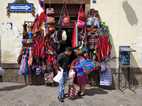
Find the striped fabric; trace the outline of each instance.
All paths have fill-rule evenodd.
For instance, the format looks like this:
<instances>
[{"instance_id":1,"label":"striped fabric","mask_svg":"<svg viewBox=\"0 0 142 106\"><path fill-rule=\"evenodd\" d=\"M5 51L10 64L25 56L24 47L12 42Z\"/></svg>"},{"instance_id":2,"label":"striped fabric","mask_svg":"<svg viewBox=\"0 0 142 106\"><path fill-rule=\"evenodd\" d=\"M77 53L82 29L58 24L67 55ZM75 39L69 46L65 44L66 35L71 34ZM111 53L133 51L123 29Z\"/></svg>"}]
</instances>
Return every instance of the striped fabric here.
<instances>
[{"instance_id":1,"label":"striped fabric","mask_svg":"<svg viewBox=\"0 0 142 106\"><path fill-rule=\"evenodd\" d=\"M77 96L77 92L76 88L72 85L73 86L69 86L68 95L70 98L73 98Z\"/></svg>"},{"instance_id":2,"label":"striped fabric","mask_svg":"<svg viewBox=\"0 0 142 106\"><path fill-rule=\"evenodd\" d=\"M107 86L111 86L112 84L112 75L111 70L107 63L101 63L101 67L100 78L100 85Z\"/></svg>"}]
</instances>

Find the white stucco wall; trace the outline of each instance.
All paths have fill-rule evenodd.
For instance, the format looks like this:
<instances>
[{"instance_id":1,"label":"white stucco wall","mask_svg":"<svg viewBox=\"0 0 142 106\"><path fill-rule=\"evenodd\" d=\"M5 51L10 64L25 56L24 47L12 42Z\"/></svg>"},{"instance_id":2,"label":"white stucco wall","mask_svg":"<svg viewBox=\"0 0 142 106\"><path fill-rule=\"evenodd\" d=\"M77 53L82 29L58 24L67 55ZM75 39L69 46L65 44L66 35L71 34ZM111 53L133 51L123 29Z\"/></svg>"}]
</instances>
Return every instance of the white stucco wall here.
<instances>
[{"instance_id":1,"label":"white stucco wall","mask_svg":"<svg viewBox=\"0 0 142 106\"><path fill-rule=\"evenodd\" d=\"M6 9L8 5L8 3L11 3L15 0L0 0L0 30L1 46L1 62L4 63L16 63L17 57L19 55L19 51L21 47L21 40L23 29L23 25L24 21L33 21L34 19L34 18L31 13L11 13L9 18L7 15L7 9ZM26 0L30 2L28 3L33 3L36 9L37 9L37 1L39 0ZM7 23L12 22L13 26L13 28L11 31L9 24Z\"/></svg>"},{"instance_id":2,"label":"white stucco wall","mask_svg":"<svg viewBox=\"0 0 142 106\"><path fill-rule=\"evenodd\" d=\"M113 40L115 49L115 53L118 58L119 45L128 45L133 46L131 47L137 51L134 53L133 54L131 63L133 67L142 67L142 34L141 36L142 30L142 8L141 3L142 5L142 0L96 0L96 4L93 4L91 0L91 8L95 8L95 9L99 10L102 20L106 22L109 27ZM112 67L116 67L116 65L113 65L113 62L112 65Z\"/></svg>"}]
</instances>

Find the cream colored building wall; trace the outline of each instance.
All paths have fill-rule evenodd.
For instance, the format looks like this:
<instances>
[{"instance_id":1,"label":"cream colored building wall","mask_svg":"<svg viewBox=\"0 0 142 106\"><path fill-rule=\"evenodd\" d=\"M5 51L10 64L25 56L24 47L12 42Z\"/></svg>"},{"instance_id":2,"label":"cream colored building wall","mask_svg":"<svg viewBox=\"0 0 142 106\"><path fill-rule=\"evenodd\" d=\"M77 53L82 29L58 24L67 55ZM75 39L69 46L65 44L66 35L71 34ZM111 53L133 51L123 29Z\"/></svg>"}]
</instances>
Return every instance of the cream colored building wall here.
<instances>
[{"instance_id":1,"label":"cream colored building wall","mask_svg":"<svg viewBox=\"0 0 142 106\"><path fill-rule=\"evenodd\" d=\"M23 25L24 21L33 21L34 19L34 18L31 13L11 13L9 18L8 19L7 13L7 9L6 9L8 5L8 3L11 3L15 0L0 0L0 30L1 46L1 62L4 63L14 63L18 62L16 61L19 54L19 53L21 46L21 40L23 29ZM39 0L29 0L29 3L33 3L37 10L37 1ZM13 28L11 31L9 22L12 22L13 26Z\"/></svg>"},{"instance_id":2,"label":"cream colored building wall","mask_svg":"<svg viewBox=\"0 0 142 106\"><path fill-rule=\"evenodd\" d=\"M128 45L132 46L132 48L136 50L136 52L132 54L132 56L131 63L133 67L142 67L142 29L142 0L96 0L96 4L93 4L91 0L91 8L95 8L95 9L99 10L102 20L106 22L109 27L113 40L114 45L115 49L114 48L115 52L114 53L116 57L118 57L119 51L119 46L124 45ZM113 62L112 61L111 66L114 67L118 66L118 64L116 65L113 64L117 62ZM118 58L117 61L118 63Z\"/></svg>"},{"instance_id":3,"label":"cream colored building wall","mask_svg":"<svg viewBox=\"0 0 142 106\"><path fill-rule=\"evenodd\" d=\"M141 52L142 44L142 39L141 35L142 31L142 6L141 8L142 1L140 0L126 0L128 1L120 0L96 0L97 2L96 4L92 4L92 0L91 1L91 8L95 8L95 9L99 10L102 20L106 22L109 27L113 40L115 50L114 54L117 58L118 56L119 45L129 45L137 51L133 54L132 65L135 67L142 67L142 50ZM19 51L21 47L21 40L22 26L25 20L26 21L33 21L34 17L29 13L11 13L11 14L10 18L7 17L6 12L6 8L9 2L10 3L11 3L15 0L0 0L0 28L1 48L1 59L2 63L16 63L17 57L19 53ZM37 10L37 1L39 0L29 0L30 3L34 3L34 4ZM114 67L118 66L117 62L111 62L111 66ZM13 29L12 31L9 27L9 22L13 22ZM132 15L131 8L136 16L135 17Z\"/></svg>"}]
</instances>

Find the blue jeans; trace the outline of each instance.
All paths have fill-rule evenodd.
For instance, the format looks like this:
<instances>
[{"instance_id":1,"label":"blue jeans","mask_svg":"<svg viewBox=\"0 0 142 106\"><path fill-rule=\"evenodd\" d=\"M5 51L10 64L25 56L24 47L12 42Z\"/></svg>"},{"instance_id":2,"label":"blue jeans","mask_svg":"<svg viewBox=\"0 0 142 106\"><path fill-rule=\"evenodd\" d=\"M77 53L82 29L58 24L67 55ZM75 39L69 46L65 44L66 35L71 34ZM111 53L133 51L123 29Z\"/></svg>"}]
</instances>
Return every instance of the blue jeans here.
<instances>
[{"instance_id":1,"label":"blue jeans","mask_svg":"<svg viewBox=\"0 0 142 106\"><path fill-rule=\"evenodd\" d=\"M64 73L63 71L63 76L59 83L58 91L58 95L60 98L64 98L64 91L65 87L64 86L66 79L67 81L68 74L67 76L67 71L65 71Z\"/></svg>"}]
</instances>

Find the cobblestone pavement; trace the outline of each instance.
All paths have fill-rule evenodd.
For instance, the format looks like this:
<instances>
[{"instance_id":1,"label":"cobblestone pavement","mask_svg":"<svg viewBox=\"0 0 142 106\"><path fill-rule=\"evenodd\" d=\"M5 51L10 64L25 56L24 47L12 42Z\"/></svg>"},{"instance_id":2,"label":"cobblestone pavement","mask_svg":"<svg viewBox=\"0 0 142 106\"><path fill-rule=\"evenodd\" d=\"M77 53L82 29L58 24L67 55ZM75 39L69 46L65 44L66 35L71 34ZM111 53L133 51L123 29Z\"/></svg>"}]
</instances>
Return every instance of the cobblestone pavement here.
<instances>
[{"instance_id":1,"label":"cobblestone pavement","mask_svg":"<svg viewBox=\"0 0 142 106\"><path fill-rule=\"evenodd\" d=\"M137 88L134 92L128 89L123 92L122 92L118 90L106 90L99 88L92 88L88 87L86 92L87 94L87 95L81 98L74 100L65 99L65 101L64 103L60 103L57 99L57 87L36 86L25 86L21 84L17 83L0 83L0 106L142 106L142 88Z\"/></svg>"}]
</instances>

